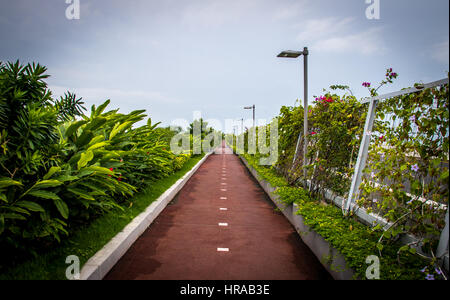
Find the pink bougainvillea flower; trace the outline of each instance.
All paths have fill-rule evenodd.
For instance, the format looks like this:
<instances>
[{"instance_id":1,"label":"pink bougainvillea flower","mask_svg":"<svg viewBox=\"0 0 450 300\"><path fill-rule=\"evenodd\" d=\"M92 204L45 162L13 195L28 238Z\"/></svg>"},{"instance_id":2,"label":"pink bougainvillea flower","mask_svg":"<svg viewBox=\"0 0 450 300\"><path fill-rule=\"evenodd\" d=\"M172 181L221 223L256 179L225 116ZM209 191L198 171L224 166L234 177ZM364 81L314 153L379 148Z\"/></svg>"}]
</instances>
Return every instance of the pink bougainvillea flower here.
<instances>
[{"instance_id":1,"label":"pink bougainvillea flower","mask_svg":"<svg viewBox=\"0 0 450 300\"><path fill-rule=\"evenodd\" d=\"M411 170L415 172L419 171L419 166L416 164L412 166L411 169Z\"/></svg>"}]
</instances>

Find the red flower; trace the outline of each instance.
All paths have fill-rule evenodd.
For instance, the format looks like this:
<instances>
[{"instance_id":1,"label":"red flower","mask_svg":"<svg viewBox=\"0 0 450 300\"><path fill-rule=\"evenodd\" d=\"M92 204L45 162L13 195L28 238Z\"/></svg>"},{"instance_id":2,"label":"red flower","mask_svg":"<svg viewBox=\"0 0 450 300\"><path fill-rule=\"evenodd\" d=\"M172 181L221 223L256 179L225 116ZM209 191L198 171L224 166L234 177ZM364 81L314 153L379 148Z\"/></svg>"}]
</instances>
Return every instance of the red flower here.
<instances>
[{"instance_id":1,"label":"red flower","mask_svg":"<svg viewBox=\"0 0 450 300\"><path fill-rule=\"evenodd\" d=\"M313 131L312 133L311 131L311 135L316 135L317 133Z\"/></svg>"}]
</instances>

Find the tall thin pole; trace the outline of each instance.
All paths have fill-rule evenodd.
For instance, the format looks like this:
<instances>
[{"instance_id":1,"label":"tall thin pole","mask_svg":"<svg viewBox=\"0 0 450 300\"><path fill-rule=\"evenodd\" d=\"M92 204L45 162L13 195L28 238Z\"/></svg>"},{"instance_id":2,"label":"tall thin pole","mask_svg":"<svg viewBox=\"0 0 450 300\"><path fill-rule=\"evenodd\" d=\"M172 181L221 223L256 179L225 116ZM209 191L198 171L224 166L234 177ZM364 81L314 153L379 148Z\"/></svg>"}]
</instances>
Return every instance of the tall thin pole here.
<instances>
[{"instance_id":1,"label":"tall thin pole","mask_svg":"<svg viewBox=\"0 0 450 300\"><path fill-rule=\"evenodd\" d=\"M309 52L307 47L304 47L303 55L304 57L304 135L303 164L304 169L303 172L305 183L307 180L307 171L305 167L306 163L307 156L307 152L308 130L308 58Z\"/></svg>"},{"instance_id":2,"label":"tall thin pole","mask_svg":"<svg viewBox=\"0 0 450 300\"><path fill-rule=\"evenodd\" d=\"M253 107L253 127L255 127L255 105L253 105L252 109Z\"/></svg>"}]
</instances>

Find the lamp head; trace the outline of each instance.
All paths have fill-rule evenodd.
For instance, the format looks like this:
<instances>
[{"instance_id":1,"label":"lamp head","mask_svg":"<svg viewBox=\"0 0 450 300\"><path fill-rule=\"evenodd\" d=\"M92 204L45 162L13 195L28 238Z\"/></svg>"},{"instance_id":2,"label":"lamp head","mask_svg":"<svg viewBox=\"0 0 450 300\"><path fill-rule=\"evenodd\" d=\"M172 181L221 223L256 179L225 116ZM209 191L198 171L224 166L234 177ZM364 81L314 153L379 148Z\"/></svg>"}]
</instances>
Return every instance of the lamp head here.
<instances>
[{"instance_id":1,"label":"lamp head","mask_svg":"<svg viewBox=\"0 0 450 300\"><path fill-rule=\"evenodd\" d=\"M282 52L276 57L287 58L296 58L303 54L303 52L299 51L297 51L287 50Z\"/></svg>"}]
</instances>

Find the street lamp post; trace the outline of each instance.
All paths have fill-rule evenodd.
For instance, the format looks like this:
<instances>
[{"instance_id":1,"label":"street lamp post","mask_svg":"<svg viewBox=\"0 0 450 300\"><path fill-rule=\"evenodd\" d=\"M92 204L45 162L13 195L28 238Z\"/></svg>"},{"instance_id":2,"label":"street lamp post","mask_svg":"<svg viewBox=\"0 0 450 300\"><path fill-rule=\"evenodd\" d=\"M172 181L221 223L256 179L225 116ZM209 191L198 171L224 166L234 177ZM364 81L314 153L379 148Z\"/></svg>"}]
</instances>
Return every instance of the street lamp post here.
<instances>
[{"instance_id":1,"label":"street lamp post","mask_svg":"<svg viewBox=\"0 0 450 300\"><path fill-rule=\"evenodd\" d=\"M253 111L253 127L255 127L255 105L251 105L253 106L244 107L244 109L252 109Z\"/></svg>"},{"instance_id":2,"label":"street lamp post","mask_svg":"<svg viewBox=\"0 0 450 300\"><path fill-rule=\"evenodd\" d=\"M241 122L241 128L240 132L242 135L243 131L243 123L244 119L243 118L239 119L236 120Z\"/></svg>"},{"instance_id":3,"label":"street lamp post","mask_svg":"<svg viewBox=\"0 0 450 300\"><path fill-rule=\"evenodd\" d=\"M290 50L281 52L277 57L286 58L296 58L303 55L304 59L304 130L303 134L304 138L303 153L303 165L306 166L307 147L308 125L308 60L309 50L305 46L303 51L292 51ZM300 132L298 139L295 153L293 163L294 163L297 157L298 149L300 142L301 136ZM303 173L305 181L306 183L307 172L305 167Z\"/></svg>"}]
</instances>

